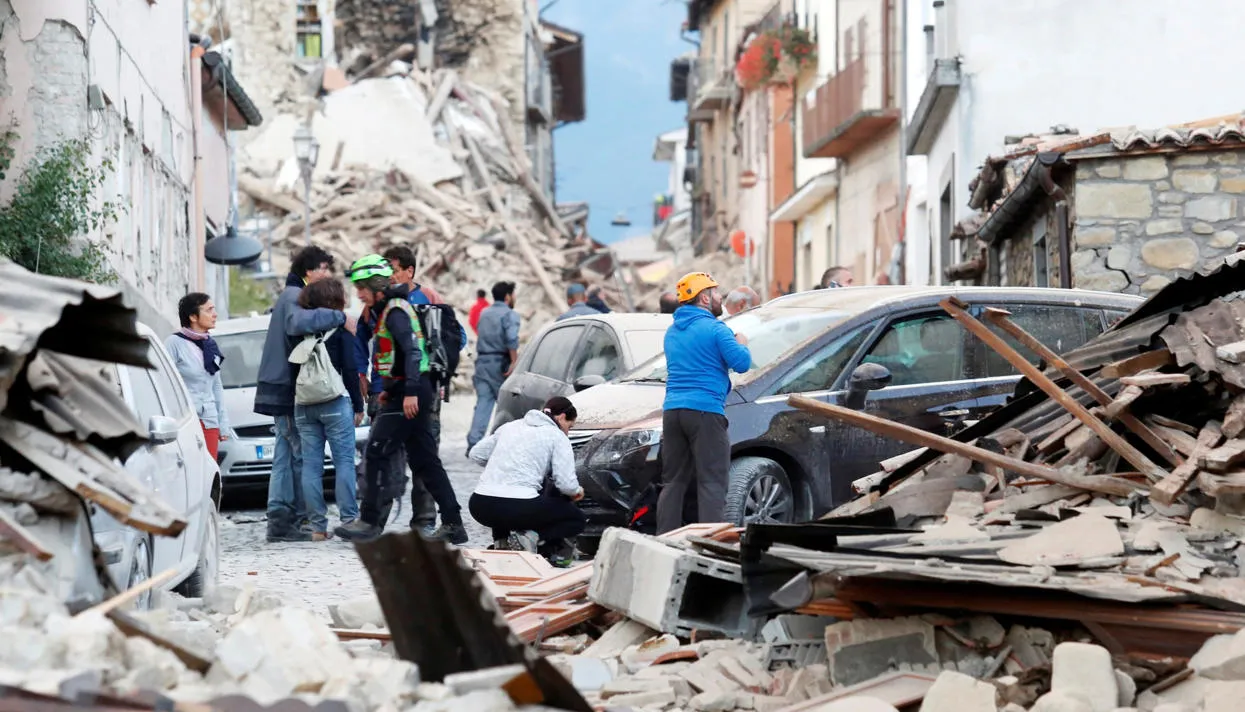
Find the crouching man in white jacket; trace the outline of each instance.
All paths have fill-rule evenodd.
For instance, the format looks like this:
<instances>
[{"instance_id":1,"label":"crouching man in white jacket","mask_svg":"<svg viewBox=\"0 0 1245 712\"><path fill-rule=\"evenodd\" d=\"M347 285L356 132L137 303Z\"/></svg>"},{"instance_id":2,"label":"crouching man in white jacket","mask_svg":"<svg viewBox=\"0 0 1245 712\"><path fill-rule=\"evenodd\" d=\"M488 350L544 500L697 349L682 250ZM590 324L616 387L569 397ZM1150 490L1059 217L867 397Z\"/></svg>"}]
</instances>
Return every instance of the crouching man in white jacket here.
<instances>
[{"instance_id":1,"label":"crouching man in white jacket","mask_svg":"<svg viewBox=\"0 0 1245 712\"><path fill-rule=\"evenodd\" d=\"M568 566L573 562L574 540L584 529L587 518L575 504L585 495L576 478L574 455L567 434L578 416L574 405L565 397L554 397L540 410L530 410L523 419L504 424L470 450L471 460L487 465L469 502L469 510L475 521L492 528L496 548L535 550L556 566ZM550 473L560 496L542 493L545 478Z\"/></svg>"}]
</instances>

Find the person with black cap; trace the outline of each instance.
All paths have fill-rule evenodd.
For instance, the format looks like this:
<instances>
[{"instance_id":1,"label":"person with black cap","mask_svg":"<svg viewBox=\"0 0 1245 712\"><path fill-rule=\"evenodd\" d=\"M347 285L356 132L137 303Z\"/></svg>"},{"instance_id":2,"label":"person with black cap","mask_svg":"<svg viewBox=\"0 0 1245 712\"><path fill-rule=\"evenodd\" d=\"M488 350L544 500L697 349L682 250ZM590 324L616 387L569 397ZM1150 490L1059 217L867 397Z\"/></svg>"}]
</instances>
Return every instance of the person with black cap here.
<instances>
[{"instance_id":1,"label":"person with black cap","mask_svg":"<svg viewBox=\"0 0 1245 712\"><path fill-rule=\"evenodd\" d=\"M587 290L583 284L575 283L571 283L567 288L566 292L569 309L558 317L557 321L580 316L596 315L601 313L587 304Z\"/></svg>"}]
</instances>

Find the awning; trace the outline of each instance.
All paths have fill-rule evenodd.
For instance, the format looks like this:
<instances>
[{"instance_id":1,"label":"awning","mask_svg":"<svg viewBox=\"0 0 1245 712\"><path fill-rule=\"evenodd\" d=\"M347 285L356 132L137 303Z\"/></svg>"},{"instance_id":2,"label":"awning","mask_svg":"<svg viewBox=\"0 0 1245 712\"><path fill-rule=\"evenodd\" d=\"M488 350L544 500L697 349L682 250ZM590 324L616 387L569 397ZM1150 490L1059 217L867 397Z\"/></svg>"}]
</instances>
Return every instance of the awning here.
<instances>
[{"instance_id":1,"label":"awning","mask_svg":"<svg viewBox=\"0 0 1245 712\"><path fill-rule=\"evenodd\" d=\"M808 181L793 195L776 208L770 215L770 222L794 222L805 216L837 191L839 179L837 171L820 175Z\"/></svg>"}]
</instances>

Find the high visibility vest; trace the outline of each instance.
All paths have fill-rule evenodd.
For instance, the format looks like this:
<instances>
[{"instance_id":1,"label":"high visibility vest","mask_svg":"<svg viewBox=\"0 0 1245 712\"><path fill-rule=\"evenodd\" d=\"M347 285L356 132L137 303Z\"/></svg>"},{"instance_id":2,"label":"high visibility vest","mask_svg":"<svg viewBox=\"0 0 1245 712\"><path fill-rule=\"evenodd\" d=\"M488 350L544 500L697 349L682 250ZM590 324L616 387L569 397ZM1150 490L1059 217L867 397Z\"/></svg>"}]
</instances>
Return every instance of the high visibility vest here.
<instances>
[{"instance_id":1,"label":"high visibility vest","mask_svg":"<svg viewBox=\"0 0 1245 712\"><path fill-rule=\"evenodd\" d=\"M396 298L388 301L377 323L373 341L373 372L386 379L392 378L396 351L391 334L387 325L387 317L395 307L404 312L410 320L415 337L416 346L420 354L419 369L421 374L428 372L430 364L422 328L411 304L406 299Z\"/></svg>"}]
</instances>

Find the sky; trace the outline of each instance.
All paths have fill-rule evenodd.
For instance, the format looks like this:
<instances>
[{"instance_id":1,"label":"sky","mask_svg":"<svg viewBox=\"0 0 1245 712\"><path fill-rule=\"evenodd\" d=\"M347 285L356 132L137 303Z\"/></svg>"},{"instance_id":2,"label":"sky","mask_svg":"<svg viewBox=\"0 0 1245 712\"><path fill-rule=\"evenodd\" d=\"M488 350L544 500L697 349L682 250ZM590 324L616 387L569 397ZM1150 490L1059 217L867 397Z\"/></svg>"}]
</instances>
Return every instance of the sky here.
<instances>
[{"instance_id":1,"label":"sky","mask_svg":"<svg viewBox=\"0 0 1245 712\"><path fill-rule=\"evenodd\" d=\"M656 136L685 124L686 104L669 101L670 64L678 55L695 48L678 36L687 12L684 0L541 0L545 19L584 34L587 104L585 121L555 130L555 152L558 202L587 201L590 205L590 234L601 243L651 232L653 196L666 191L669 165L651 160ZM610 226L614 216L625 210L633 225L628 228Z\"/></svg>"}]
</instances>

